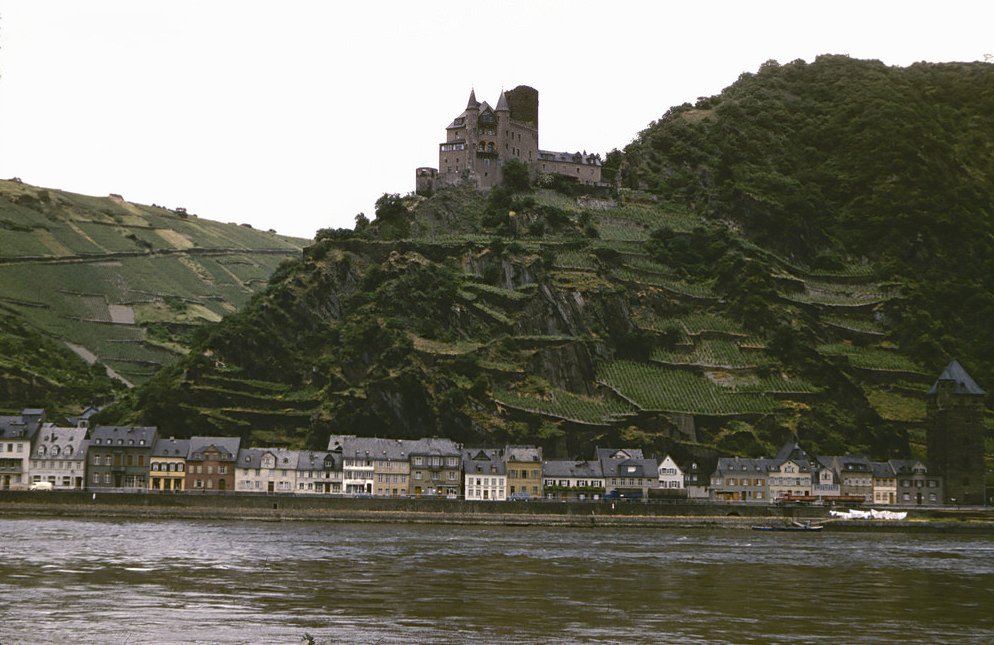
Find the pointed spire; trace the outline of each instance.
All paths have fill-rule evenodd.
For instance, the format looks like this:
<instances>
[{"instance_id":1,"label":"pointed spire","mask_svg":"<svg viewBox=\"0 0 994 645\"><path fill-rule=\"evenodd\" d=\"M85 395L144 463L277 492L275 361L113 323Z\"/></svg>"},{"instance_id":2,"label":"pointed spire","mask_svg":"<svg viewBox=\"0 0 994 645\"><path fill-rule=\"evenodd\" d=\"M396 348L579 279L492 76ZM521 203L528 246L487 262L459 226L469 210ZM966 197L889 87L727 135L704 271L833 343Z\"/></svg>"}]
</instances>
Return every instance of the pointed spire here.
<instances>
[{"instance_id":1,"label":"pointed spire","mask_svg":"<svg viewBox=\"0 0 994 645\"><path fill-rule=\"evenodd\" d=\"M985 391L981 389L958 362L957 360L953 360L945 369L936 381L928 391L927 394L932 395L937 393L940 381L951 381L955 384L954 389L955 393L962 394L985 395Z\"/></svg>"},{"instance_id":2,"label":"pointed spire","mask_svg":"<svg viewBox=\"0 0 994 645\"><path fill-rule=\"evenodd\" d=\"M495 111L510 111L509 105L504 91L502 89Z\"/></svg>"},{"instance_id":3,"label":"pointed spire","mask_svg":"<svg viewBox=\"0 0 994 645\"><path fill-rule=\"evenodd\" d=\"M468 103L466 109L479 109L480 105L475 96L475 88L472 88Z\"/></svg>"}]
</instances>

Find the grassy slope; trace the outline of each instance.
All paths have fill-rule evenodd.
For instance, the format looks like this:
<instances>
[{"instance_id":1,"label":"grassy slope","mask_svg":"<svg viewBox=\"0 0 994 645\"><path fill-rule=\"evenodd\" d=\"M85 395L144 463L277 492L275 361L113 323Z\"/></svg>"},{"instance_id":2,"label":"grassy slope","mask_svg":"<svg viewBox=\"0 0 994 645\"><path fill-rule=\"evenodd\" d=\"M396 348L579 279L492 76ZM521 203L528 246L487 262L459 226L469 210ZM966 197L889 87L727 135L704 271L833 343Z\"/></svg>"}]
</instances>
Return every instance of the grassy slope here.
<instances>
[{"instance_id":1,"label":"grassy slope","mask_svg":"<svg viewBox=\"0 0 994 645\"><path fill-rule=\"evenodd\" d=\"M202 219L159 207L132 204L114 196L99 198L34 187L13 181L1 181L0 186L0 304L5 318L0 333L11 334L24 328L40 333L43 339L74 347L81 355L101 362L132 383L142 383L162 366L172 364L187 351L186 332L206 322L213 322L243 306L250 296L261 289L280 262L299 253L306 241ZM37 405L31 396L18 396L13 389L0 405L12 408ZM54 389L67 378L42 373L35 376L51 379ZM27 355L18 357L21 364L44 364ZM86 399L85 389L76 388L77 396Z\"/></svg>"}]
</instances>

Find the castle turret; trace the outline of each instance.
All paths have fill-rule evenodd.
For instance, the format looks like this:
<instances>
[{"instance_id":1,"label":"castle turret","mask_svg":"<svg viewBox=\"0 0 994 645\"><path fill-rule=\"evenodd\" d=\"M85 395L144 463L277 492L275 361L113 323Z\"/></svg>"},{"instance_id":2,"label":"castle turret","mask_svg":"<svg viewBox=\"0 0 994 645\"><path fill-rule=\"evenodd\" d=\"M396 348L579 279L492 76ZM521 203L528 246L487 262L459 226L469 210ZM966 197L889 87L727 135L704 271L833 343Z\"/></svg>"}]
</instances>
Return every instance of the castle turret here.
<instances>
[{"instance_id":1,"label":"castle turret","mask_svg":"<svg viewBox=\"0 0 994 645\"><path fill-rule=\"evenodd\" d=\"M941 474L945 481L945 493L946 503L969 505L983 504L985 495L985 473L983 457L983 445L984 431L983 416L985 393L974 381L957 361L953 361L945 369L926 394L927 404L927 459L930 472Z\"/></svg>"},{"instance_id":2,"label":"castle turret","mask_svg":"<svg viewBox=\"0 0 994 645\"><path fill-rule=\"evenodd\" d=\"M496 112L505 112L510 113L510 108L505 92L502 90L495 109Z\"/></svg>"}]
</instances>

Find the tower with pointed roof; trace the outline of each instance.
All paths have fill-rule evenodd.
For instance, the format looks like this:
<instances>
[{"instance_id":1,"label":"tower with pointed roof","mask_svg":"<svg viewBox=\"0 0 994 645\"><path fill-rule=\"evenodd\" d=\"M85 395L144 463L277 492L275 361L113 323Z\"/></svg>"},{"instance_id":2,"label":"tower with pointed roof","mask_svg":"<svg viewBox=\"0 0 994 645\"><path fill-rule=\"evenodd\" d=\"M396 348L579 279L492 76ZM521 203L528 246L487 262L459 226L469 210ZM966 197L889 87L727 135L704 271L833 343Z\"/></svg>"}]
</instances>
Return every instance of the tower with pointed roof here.
<instances>
[{"instance_id":1,"label":"tower with pointed roof","mask_svg":"<svg viewBox=\"0 0 994 645\"><path fill-rule=\"evenodd\" d=\"M984 504L985 492L985 473L983 457L984 448L983 443L984 433L983 414L986 392L979 387L960 364L954 360L946 368L926 393L927 445L927 461L930 474L942 474L945 483L944 490L946 503L966 505Z\"/></svg>"},{"instance_id":2,"label":"tower with pointed roof","mask_svg":"<svg viewBox=\"0 0 994 645\"><path fill-rule=\"evenodd\" d=\"M494 108L485 101L479 102L472 88L464 111L447 126L445 140L439 144L438 168L421 167L416 170L416 193L428 196L438 189L449 186L468 184L484 190L502 183L502 166L511 159L517 159L528 166L533 177L540 173L567 175L579 183L595 184L601 181L601 161L599 155L583 153L562 153L539 150L538 121L538 91L523 85L501 93Z\"/></svg>"}]
</instances>

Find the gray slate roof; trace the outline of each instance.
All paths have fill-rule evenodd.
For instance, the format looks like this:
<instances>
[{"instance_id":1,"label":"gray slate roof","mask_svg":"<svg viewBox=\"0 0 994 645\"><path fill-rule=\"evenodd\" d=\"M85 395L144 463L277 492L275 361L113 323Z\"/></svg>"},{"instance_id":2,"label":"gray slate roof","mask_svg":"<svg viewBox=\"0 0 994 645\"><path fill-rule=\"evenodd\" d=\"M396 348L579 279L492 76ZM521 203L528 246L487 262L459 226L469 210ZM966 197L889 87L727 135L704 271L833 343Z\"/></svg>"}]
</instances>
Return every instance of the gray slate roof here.
<instances>
[{"instance_id":1,"label":"gray slate roof","mask_svg":"<svg viewBox=\"0 0 994 645\"><path fill-rule=\"evenodd\" d=\"M896 476L896 473L892 465L888 462L871 462L871 466L874 477L879 479L892 478Z\"/></svg>"},{"instance_id":2,"label":"gray slate roof","mask_svg":"<svg viewBox=\"0 0 994 645\"><path fill-rule=\"evenodd\" d=\"M301 471L311 471L340 470L342 462L342 456L332 452L324 451L300 451L297 469Z\"/></svg>"},{"instance_id":3,"label":"gray slate roof","mask_svg":"<svg viewBox=\"0 0 994 645\"><path fill-rule=\"evenodd\" d=\"M940 381L951 381L955 382L955 387L954 392L958 394L975 395L982 396L987 393L979 387L960 364L954 359L944 370L927 392L928 395L932 395L937 394Z\"/></svg>"},{"instance_id":4,"label":"gray slate roof","mask_svg":"<svg viewBox=\"0 0 994 645\"><path fill-rule=\"evenodd\" d=\"M725 457L719 458L715 472L716 477L726 473L742 472L757 473L766 473L775 468L777 463L775 459L765 458L758 458Z\"/></svg>"},{"instance_id":5,"label":"gray slate roof","mask_svg":"<svg viewBox=\"0 0 994 645\"><path fill-rule=\"evenodd\" d=\"M127 448L145 448L152 449L156 439L157 427L129 426L97 426L92 430L90 446L102 447L108 445Z\"/></svg>"},{"instance_id":6,"label":"gray slate roof","mask_svg":"<svg viewBox=\"0 0 994 645\"><path fill-rule=\"evenodd\" d=\"M0 438L5 439L31 439L41 426L44 416L44 410L25 409L21 415L0 416Z\"/></svg>"},{"instance_id":7,"label":"gray slate roof","mask_svg":"<svg viewBox=\"0 0 994 645\"><path fill-rule=\"evenodd\" d=\"M542 451L541 447L526 445L507 445L505 448L506 461L514 463L535 462L542 463Z\"/></svg>"},{"instance_id":8,"label":"gray slate roof","mask_svg":"<svg viewBox=\"0 0 994 645\"><path fill-rule=\"evenodd\" d=\"M190 451L190 440L186 439L177 439L173 438L165 439L160 438L155 442L152 452L152 457L169 457L186 459Z\"/></svg>"},{"instance_id":9,"label":"gray slate roof","mask_svg":"<svg viewBox=\"0 0 994 645\"><path fill-rule=\"evenodd\" d=\"M58 447L58 458L64 460L71 460L76 459L85 460L86 447L88 443L86 439L87 429L78 427L58 427L53 424L42 424L41 430L37 435L33 448L35 457L43 457L54 456L53 448ZM43 453L38 449L44 448Z\"/></svg>"},{"instance_id":10,"label":"gray slate roof","mask_svg":"<svg viewBox=\"0 0 994 645\"><path fill-rule=\"evenodd\" d=\"M602 479L604 476L600 461L593 461L569 459L551 459L543 462L543 477L554 478L575 478Z\"/></svg>"},{"instance_id":11,"label":"gray slate roof","mask_svg":"<svg viewBox=\"0 0 994 645\"><path fill-rule=\"evenodd\" d=\"M641 449L605 449L597 448L596 453L604 477L647 477L658 478L658 462L654 459L646 459Z\"/></svg>"},{"instance_id":12,"label":"gray slate roof","mask_svg":"<svg viewBox=\"0 0 994 645\"><path fill-rule=\"evenodd\" d=\"M272 453L276 459L275 469L285 469L296 470L298 466L300 451L281 448L248 448L239 450L236 466L242 468L253 468L257 469L262 468L262 459L268 453Z\"/></svg>"},{"instance_id":13,"label":"gray slate roof","mask_svg":"<svg viewBox=\"0 0 994 645\"><path fill-rule=\"evenodd\" d=\"M190 444L189 459L196 461L202 460L201 453L213 446L220 452L219 461L234 461L237 457L240 446L241 437L221 437L199 436L190 438Z\"/></svg>"},{"instance_id":14,"label":"gray slate roof","mask_svg":"<svg viewBox=\"0 0 994 645\"><path fill-rule=\"evenodd\" d=\"M872 472L872 467L871 463L867 457L863 455L846 455L830 457L834 465L835 464L840 473L847 472Z\"/></svg>"},{"instance_id":15,"label":"gray slate roof","mask_svg":"<svg viewBox=\"0 0 994 645\"><path fill-rule=\"evenodd\" d=\"M464 449L462 459L463 470L465 475L485 474L492 475L506 475L506 463L503 457L503 450L494 448L474 448L472 449Z\"/></svg>"}]
</instances>

